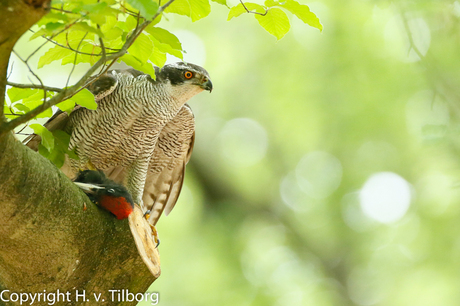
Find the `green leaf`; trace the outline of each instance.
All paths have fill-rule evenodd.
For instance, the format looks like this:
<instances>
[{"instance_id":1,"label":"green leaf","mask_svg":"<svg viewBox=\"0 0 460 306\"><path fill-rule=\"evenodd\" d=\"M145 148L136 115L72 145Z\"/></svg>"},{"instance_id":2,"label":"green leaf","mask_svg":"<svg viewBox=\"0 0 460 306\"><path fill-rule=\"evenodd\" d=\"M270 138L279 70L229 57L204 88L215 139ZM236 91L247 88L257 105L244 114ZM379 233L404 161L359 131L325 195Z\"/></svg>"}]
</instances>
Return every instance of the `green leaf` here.
<instances>
[{"instance_id":1,"label":"green leaf","mask_svg":"<svg viewBox=\"0 0 460 306\"><path fill-rule=\"evenodd\" d=\"M98 29L90 26L88 23L84 22L78 22L69 29L72 31L81 31L86 33L87 32L97 34L99 37L104 38L104 34Z\"/></svg>"},{"instance_id":2,"label":"green leaf","mask_svg":"<svg viewBox=\"0 0 460 306\"><path fill-rule=\"evenodd\" d=\"M44 156L45 158L49 159L50 153L44 146L40 143L38 147L38 151L40 155Z\"/></svg>"},{"instance_id":3,"label":"green leaf","mask_svg":"<svg viewBox=\"0 0 460 306\"><path fill-rule=\"evenodd\" d=\"M48 31L52 33L56 32L62 29L67 25L59 22L49 22L51 23L47 23L45 27L47 31Z\"/></svg>"},{"instance_id":4,"label":"green leaf","mask_svg":"<svg viewBox=\"0 0 460 306\"><path fill-rule=\"evenodd\" d=\"M173 48L177 50L182 50L182 46L178 38L173 34L166 30L162 28L156 27L147 27L145 31L150 34L157 40L162 43L170 45Z\"/></svg>"},{"instance_id":5,"label":"green leaf","mask_svg":"<svg viewBox=\"0 0 460 306\"><path fill-rule=\"evenodd\" d=\"M76 105L74 101L70 99L67 99L60 103L59 103L56 105L60 110L65 111L68 113L69 113L74 109L75 105Z\"/></svg>"},{"instance_id":6,"label":"green leaf","mask_svg":"<svg viewBox=\"0 0 460 306\"><path fill-rule=\"evenodd\" d=\"M41 56L38 62L38 67L39 69L43 67L48 64L52 63L53 61L57 61L62 59L68 56L70 56L74 55L74 52L68 49L59 46L55 46L50 49Z\"/></svg>"},{"instance_id":7,"label":"green leaf","mask_svg":"<svg viewBox=\"0 0 460 306\"><path fill-rule=\"evenodd\" d=\"M123 37L124 32L121 28L117 26L118 23L122 24L125 28L126 26L127 25L123 22L118 22L116 18L108 16L106 22L101 26L101 30L104 34L105 35L105 39L104 43L106 47L113 48L120 48L123 44L122 35Z\"/></svg>"},{"instance_id":8,"label":"green leaf","mask_svg":"<svg viewBox=\"0 0 460 306\"><path fill-rule=\"evenodd\" d=\"M139 36L128 50L128 53L134 56L142 63L147 62L153 51L154 46L152 41L149 37L149 36L143 33L142 32Z\"/></svg>"},{"instance_id":9,"label":"green leaf","mask_svg":"<svg viewBox=\"0 0 460 306\"><path fill-rule=\"evenodd\" d=\"M138 23L136 18L130 15L126 18L125 24L126 26L126 30L124 31L128 32L132 30L136 27Z\"/></svg>"},{"instance_id":10,"label":"green leaf","mask_svg":"<svg viewBox=\"0 0 460 306\"><path fill-rule=\"evenodd\" d=\"M307 5L303 5L294 0L288 0L280 2L273 0L266 0L265 5L269 7L278 6L286 9L292 13L305 23L322 31L323 27L318 18L314 13L310 11L309 7Z\"/></svg>"},{"instance_id":11,"label":"green leaf","mask_svg":"<svg viewBox=\"0 0 460 306\"><path fill-rule=\"evenodd\" d=\"M29 41L33 40L44 35L47 35L47 33L46 29L43 28L39 30L34 33L29 39Z\"/></svg>"},{"instance_id":12,"label":"green leaf","mask_svg":"<svg viewBox=\"0 0 460 306\"><path fill-rule=\"evenodd\" d=\"M210 14L211 8L208 0L175 0L164 12L170 13L174 13L182 15L189 16L193 22L194 22L205 17Z\"/></svg>"},{"instance_id":13,"label":"green leaf","mask_svg":"<svg viewBox=\"0 0 460 306\"><path fill-rule=\"evenodd\" d=\"M83 6L83 9L91 13L88 15L89 19L95 23L100 24L105 24L107 17L114 17L116 18L121 11L118 10L111 7L106 3L104 2L99 2L97 3L87 4Z\"/></svg>"},{"instance_id":14,"label":"green leaf","mask_svg":"<svg viewBox=\"0 0 460 306\"><path fill-rule=\"evenodd\" d=\"M121 61L125 62L128 66L130 66L135 69L143 72L148 74L153 78L155 79L155 70L151 63L150 62L146 62L142 63L140 61L130 54L125 54L122 58L121 56Z\"/></svg>"},{"instance_id":15,"label":"green leaf","mask_svg":"<svg viewBox=\"0 0 460 306\"><path fill-rule=\"evenodd\" d=\"M59 168L60 168L64 165L66 153L70 158L79 159L74 150L70 150L68 149L70 141L70 135L65 132L61 130L52 131L52 135L54 140L54 145L53 149L49 150L43 144L43 137L42 142L39 146L39 150L38 150L40 154L48 159Z\"/></svg>"},{"instance_id":16,"label":"green leaf","mask_svg":"<svg viewBox=\"0 0 460 306\"><path fill-rule=\"evenodd\" d=\"M71 136L67 133L64 131L60 130L56 130L52 132L55 140L55 149L60 151L61 155L68 154L70 158L78 160L79 158L75 152L75 148L74 150L70 150L68 149L70 142L70 140ZM59 166L60 167L63 165Z\"/></svg>"},{"instance_id":17,"label":"green leaf","mask_svg":"<svg viewBox=\"0 0 460 306\"><path fill-rule=\"evenodd\" d=\"M255 17L258 21L261 26L268 32L274 36L279 40L289 31L290 27L289 19L286 14L281 9L275 8L271 8L265 16L259 15L255 15Z\"/></svg>"},{"instance_id":18,"label":"green leaf","mask_svg":"<svg viewBox=\"0 0 460 306\"><path fill-rule=\"evenodd\" d=\"M49 12L38 22L37 21L37 25L41 26L54 21L61 21L65 23L69 22L69 16L66 14L61 13Z\"/></svg>"},{"instance_id":19,"label":"green leaf","mask_svg":"<svg viewBox=\"0 0 460 306\"><path fill-rule=\"evenodd\" d=\"M232 7L229 12L227 20L228 21L235 17L237 17L244 13L248 13L247 12L243 5L241 3L236 6ZM262 13L262 14L266 12L266 9L261 5L254 3L245 3L246 8L250 11L259 12L257 13Z\"/></svg>"},{"instance_id":20,"label":"green leaf","mask_svg":"<svg viewBox=\"0 0 460 306\"><path fill-rule=\"evenodd\" d=\"M10 109L9 106L5 105L4 106L3 110L5 115L7 115L12 114Z\"/></svg>"},{"instance_id":21,"label":"green leaf","mask_svg":"<svg viewBox=\"0 0 460 306\"><path fill-rule=\"evenodd\" d=\"M177 57L183 59L182 47L180 41L175 35L164 29L155 27L148 27L145 31L153 36L151 38L156 49L157 49L163 53L168 53Z\"/></svg>"},{"instance_id":22,"label":"green leaf","mask_svg":"<svg viewBox=\"0 0 460 306\"><path fill-rule=\"evenodd\" d=\"M54 146L54 137L52 133L45 127L39 124L32 124L28 126L33 129L35 134L40 135L42 139L42 143L45 148L50 152L53 150Z\"/></svg>"},{"instance_id":23,"label":"green leaf","mask_svg":"<svg viewBox=\"0 0 460 306\"><path fill-rule=\"evenodd\" d=\"M19 112L23 114L28 112L31 110L28 107L23 104L19 103L17 103L12 106L17 109Z\"/></svg>"},{"instance_id":24,"label":"green leaf","mask_svg":"<svg viewBox=\"0 0 460 306\"><path fill-rule=\"evenodd\" d=\"M150 58L150 61L159 67L163 67L165 63L167 58L165 53L162 52L156 48L155 48Z\"/></svg>"},{"instance_id":25,"label":"green leaf","mask_svg":"<svg viewBox=\"0 0 460 306\"><path fill-rule=\"evenodd\" d=\"M127 0L128 3L134 8L138 10L139 10L140 14L147 19L152 19L157 12L159 7L158 3L153 1L154 0Z\"/></svg>"},{"instance_id":26,"label":"green leaf","mask_svg":"<svg viewBox=\"0 0 460 306\"><path fill-rule=\"evenodd\" d=\"M227 2L226 0L210 0L212 1L228 7Z\"/></svg>"},{"instance_id":27,"label":"green leaf","mask_svg":"<svg viewBox=\"0 0 460 306\"><path fill-rule=\"evenodd\" d=\"M52 132L52 133L55 139L55 143L58 144L58 143L63 145L66 149L69 147L70 141L71 136L69 134L62 130L56 130Z\"/></svg>"},{"instance_id":28,"label":"green leaf","mask_svg":"<svg viewBox=\"0 0 460 306\"><path fill-rule=\"evenodd\" d=\"M26 98L36 94L40 91L37 89L33 89L25 88L27 89L13 87L9 89L8 89L7 93L9 98L11 102L15 102Z\"/></svg>"},{"instance_id":29,"label":"green leaf","mask_svg":"<svg viewBox=\"0 0 460 306\"><path fill-rule=\"evenodd\" d=\"M97 109L97 103L95 102L95 98L93 94L88 90L87 89L83 89L69 99L70 100L79 105L88 109L93 110Z\"/></svg>"},{"instance_id":30,"label":"green leaf","mask_svg":"<svg viewBox=\"0 0 460 306\"><path fill-rule=\"evenodd\" d=\"M82 43L79 49L79 51L90 54L94 54L95 55L77 54L76 55L75 53L71 56L66 57L62 59L62 65L71 64L73 64L86 63L94 64L100 57L96 55L100 53L101 49L89 43ZM75 55L77 56L76 62L75 59Z\"/></svg>"}]
</instances>

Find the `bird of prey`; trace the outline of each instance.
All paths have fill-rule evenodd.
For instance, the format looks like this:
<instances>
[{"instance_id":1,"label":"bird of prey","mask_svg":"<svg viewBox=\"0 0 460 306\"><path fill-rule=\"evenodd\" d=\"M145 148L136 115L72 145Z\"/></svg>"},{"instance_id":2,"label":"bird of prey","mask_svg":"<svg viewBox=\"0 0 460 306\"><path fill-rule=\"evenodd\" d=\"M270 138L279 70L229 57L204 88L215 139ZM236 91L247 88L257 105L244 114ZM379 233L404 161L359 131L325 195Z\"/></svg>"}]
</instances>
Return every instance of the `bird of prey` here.
<instances>
[{"instance_id":1,"label":"bird of prey","mask_svg":"<svg viewBox=\"0 0 460 306\"><path fill-rule=\"evenodd\" d=\"M80 172L73 182L87 194L91 201L99 205L113 214L120 220L127 218L133 212L134 206L132 198L127 189L123 186L114 182L114 181L107 179L102 171L86 170Z\"/></svg>"},{"instance_id":2,"label":"bird of prey","mask_svg":"<svg viewBox=\"0 0 460 306\"><path fill-rule=\"evenodd\" d=\"M74 178L80 170L95 168L103 171L108 178L125 186L131 194L135 203L140 205L144 212L150 211L149 218L150 225L155 225L164 210L166 215L172 210L178 198L183 183L185 166L189 160L193 148L195 133L194 115L186 102L191 98L204 90L212 91L212 85L208 72L201 67L190 63L180 62L166 65L162 68L155 67L155 78L134 69L110 70L87 87L94 94L98 107L95 111L78 106L68 115L64 112L57 112L45 125L49 130L62 129L71 135L69 149L74 149L80 160L68 158L61 169L69 178ZM36 134L26 145L36 150L40 139Z\"/></svg>"}]
</instances>

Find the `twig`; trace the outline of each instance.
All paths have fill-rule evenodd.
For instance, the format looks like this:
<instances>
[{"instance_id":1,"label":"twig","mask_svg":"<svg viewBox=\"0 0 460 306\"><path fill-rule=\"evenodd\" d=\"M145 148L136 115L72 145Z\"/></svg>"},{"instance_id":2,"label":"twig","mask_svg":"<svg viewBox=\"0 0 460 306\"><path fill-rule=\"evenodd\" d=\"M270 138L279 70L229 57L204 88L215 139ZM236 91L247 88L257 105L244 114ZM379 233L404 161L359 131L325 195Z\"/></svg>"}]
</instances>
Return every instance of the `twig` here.
<instances>
[{"instance_id":1,"label":"twig","mask_svg":"<svg viewBox=\"0 0 460 306\"><path fill-rule=\"evenodd\" d=\"M78 57L78 53L76 53L75 56L72 68L70 72L67 80L65 88L66 87L68 87L68 84L70 80L72 74L73 74L76 64L76 62ZM82 43L86 37L88 33L85 33L85 34L80 41L77 47L77 51L78 51ZM103 58L105 58L105 51L104 54Z\"/></svg>"},{"instance_id":2,"label":"twig","mask_svg":"<svg viewBox=\"0 0 460 306\"><path fill-rule=\"evenodd\" d=\"M103 53L95 54L90 53L74 50L70 45L66 46L55 41L45 36L41 36L45 39L49 41L49 42L61 47L72 51L82 55L95 56L101 56L102 54ZM119 51L119 49L115 49L107 48L112 50ZM31 29L30 31L34 33L33 29L32 31Z\"/></svg>"},{"instance_id":3,"label":"twig","mask_svg":"<svg viewBox=\"0 0 460 306\"><path fill-rule=\"evenodd\" d=\"M22 58L17 52L13 50L12 52L26 65L29 70L29 71L40 83L42 89L44 86L44 85L40 77L36 74L34 72L31 68L29 64L28 63L28 59L31 57L29 56L26 60L22 59ZM46 90L45 92L45 98L46 96Z\"/></svg>"},{"instance_id":4,"label":"twig","mask_svg":"<svg viewBox=\"0 0 460 306\"><path fill-rule=\"evenodd\" d=\"M246 6L242 0L240 0L240 2L245 10L246 10L247 13L250 13L259 15L263 16L267 15L267 14L269 10L270 9L265 9L265 13L260 13L256 11L250 11Z\"/></svg>"},{"instance_id":5,"label":"twig","mask_svg":"<svg viewBox=\"0 0 460 306\"><path fill-rule=\"evenodd\" d=\"M28 127L29 124L27 122L22 129L21 129L17 132L14 134L21 135L28 135L26 134L21 134L22 131L27 127Z\"/></svg>"},{"instance_id":6,"label":"twig","mask_svg":"<svg viewBox=\"0 0 460 306\"><path fill-rule=\"evenodd\" d=\"M55 37L67 30L81 20L82 19L78 18L67 26L66 26L60 31L56 33L49 38L49 41L48 39L36 49L27 57L26 62L33 56L47 43ZM42 37L44 37L43 34Z\"/></svg>"},{"instance_id":7,"label":"twig","mask_svg":"<svg viewBox=\"0 0 460 306\"><path fill-rule=\"evenodd\" d=\"M63 89L54 87L46 86L31 84L21 84L7 81L6 85L18 88L21 88L40 89L48 91L58 92L63 91L61 90Z\"/></svg>"},{"instance_id":8,"label":"twig","mask_svg":"<svg viewBox=\"0 0 460 306\"><path fill-rule=\"evenodd\" d=\"M65 10L61 7L62 8L57 8L51 7L52 10L55 10L65 13L78 15L78 13L75 13L71 11Z\"/></svg>"}]
</instances>

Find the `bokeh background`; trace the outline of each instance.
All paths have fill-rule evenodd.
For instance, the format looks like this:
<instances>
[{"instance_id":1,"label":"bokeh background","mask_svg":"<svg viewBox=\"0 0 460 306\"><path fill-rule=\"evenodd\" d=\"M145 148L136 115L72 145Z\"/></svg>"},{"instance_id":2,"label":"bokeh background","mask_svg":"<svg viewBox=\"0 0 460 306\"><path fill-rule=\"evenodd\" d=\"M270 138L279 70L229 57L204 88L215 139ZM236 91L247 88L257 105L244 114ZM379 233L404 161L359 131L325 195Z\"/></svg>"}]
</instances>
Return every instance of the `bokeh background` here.
<instances>
[{"instance_id":1,"label":"bokeh background","mask_svg":"<svg viewBox=\"0 0 460 306\"><path fill-rule=\"evenodd\" d=\"M228 9L214 3L209 17L194 23L184 17L168 15L159 25L176 34L187 52L184 60L205 66L215 86L212 94L202 93L189 102L196 115L196 143L179 202L171 214L161 219L158 226L161 242L162 275L148 290L160 294L160 306L210 306L399 305L460 305L460 156L459 152L460 78L460 2L450 0L386 1L358 0L324 0L307 3L325 25L322 33L292 17L290 32L278 42L261 28L249 13L227 22ZM67 73L58 63L46 67L45 84L60 86L65 84ZM10 80L27 82L17 62ZM32 50L23 39L24 52ZM145 301L138 306L151 305Z\"/></svg>"}]
</instances>

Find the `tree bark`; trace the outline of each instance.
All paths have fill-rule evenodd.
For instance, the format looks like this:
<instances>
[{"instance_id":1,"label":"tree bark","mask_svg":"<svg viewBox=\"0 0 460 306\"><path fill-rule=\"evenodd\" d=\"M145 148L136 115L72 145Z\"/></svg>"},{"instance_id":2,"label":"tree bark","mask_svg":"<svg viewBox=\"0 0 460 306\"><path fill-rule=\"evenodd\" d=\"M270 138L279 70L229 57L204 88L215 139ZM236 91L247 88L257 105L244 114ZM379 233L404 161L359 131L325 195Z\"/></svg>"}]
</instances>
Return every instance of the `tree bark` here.
<instances>
[{"instance_id":1,"label":"tree bark","mask_svg":"<svg viewBox=\"0 0 460 306\"><path fill-rule=\"evenodd\" d=\"M71 305L94 305L94 293L101 293L109 305L132 305L133 303L117 301L110 301L111 296L108 290L115 289L126 289L133 293L145 292L154 279L139 256L131 234L127 220L119 221L108 213L98 208L58 169L48 161L16 140L13 135L9 134L0 141L0 225L0 286L16 293L21 292L33 293L46 291L47 292L72 292ZM74 292L86 290L90 302L86 303L76 302Z\"/></svg>"},{"instance_id":2,"label":"tree bark","mask_svg":"<svg viewBox=\"0 0 460 306\"><path fill-rule=\"evenodd\" d=\"M127 220L120 221L107 212L96 207L63 173L47 160L18 141L11 132L0 131L0 305L15 305L19 303L1 301L20 293L63 293L56 305L96 305L95 295L105 300L104 305L136 305L136 301L128 302L122 295L114 294L115 300L109 290L118 289L127 290L132 293L144 293L155 279L145 265L138 253ZM0 95L2 102L5 96L6 76L9 56L17 39L46 13L50 0L0 0L0 11L2 15L0 19ZM49 305L49 301L43 301L43 295L40 302L35 301L32 305ZM77 302L76 292L82 294L85 290L87 301L83 301L81 295ZM0 120L5 120L2 107L0 111Z\"/></svg>"}]
</instances>

